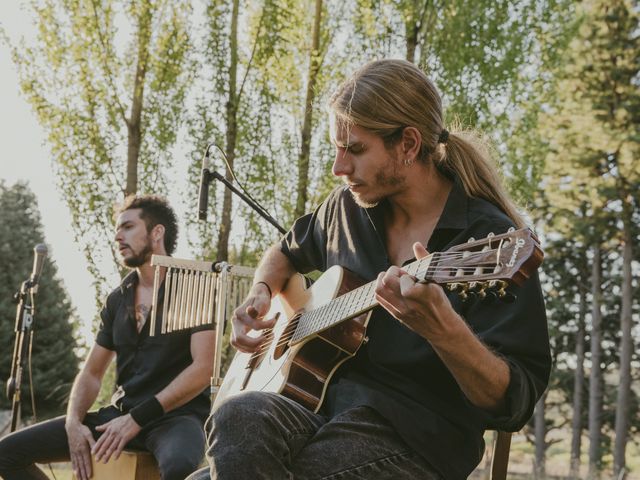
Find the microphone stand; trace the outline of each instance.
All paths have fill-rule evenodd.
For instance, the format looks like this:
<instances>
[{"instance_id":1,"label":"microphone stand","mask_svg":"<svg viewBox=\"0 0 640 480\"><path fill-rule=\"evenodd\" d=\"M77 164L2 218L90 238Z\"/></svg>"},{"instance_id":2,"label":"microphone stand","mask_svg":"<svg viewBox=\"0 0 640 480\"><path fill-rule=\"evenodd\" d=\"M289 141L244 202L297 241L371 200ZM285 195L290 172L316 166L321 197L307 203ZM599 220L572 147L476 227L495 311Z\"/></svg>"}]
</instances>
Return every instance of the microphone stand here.
<instances>
[{"instance_id":1,"label":"microphone stand","mask_svg":"<svg viewBox=\"0 0 640 480\"><path fill-rule=\"evenodd\" d=\"M23 282L19 291L15 294L14 298L18 303L16 317L15 329L16 335L12 360L11 375L7 382L6 389L7 397L12 403L10 433L16 430L20 412L22 373L24 368L25 358L25 353L32 338L34 325L34 295L37 291L37 284L33 285L30 279ZM30 299L30 303L26 302Z\"/></svg>"},{"instance_id":2,"label":"microphone stand","mask_svg":"<svg viewBox=\"0 0 640 480\"><path fill-rule=\"evenodd\" d=\"M214 144L209 144L205 152L205 158L203 162L200 197L200 217L202 220L206 219L206 198L202 195L208 195L208 185L211 179L213 178L219 181L234 193L263 218L278 230L281 234L285 234L286 230L270 215L245 194L239 190L223 176L216 171L209 170L208 165L210 150ZM216 330L217 346L216 344L213 366L213 374L210 385L212 401L214 401L222 382L222 377L220 377L220 372L222 348L222 340L225 328L226 319L225 310L226 300L219 302L216 314L217 321ZM225 278L228 273L228 264L225 262L216 262L213 268L219 272L222 280L220 283L223 292L226 290L226 283ZM219 298L226 299L226 294L221 293ZM206 186L203 190L202 185ZM204 202L204 208L201 203Z\"/></svg>"},{"instance_id":3,"label":"microphone stand","mask_svg":"<svg viewBox=\"0 0 640 480\"><path fill-rule=\"evenodd\" d=\"M214 178L221 182L234 193L239 197L248 205L278 230L281 234L285 234L287 231L272 217L247 196L239 190L230 182L216 171L205 171L208 175L208 179Z\"/></svg>"}]
</instances>

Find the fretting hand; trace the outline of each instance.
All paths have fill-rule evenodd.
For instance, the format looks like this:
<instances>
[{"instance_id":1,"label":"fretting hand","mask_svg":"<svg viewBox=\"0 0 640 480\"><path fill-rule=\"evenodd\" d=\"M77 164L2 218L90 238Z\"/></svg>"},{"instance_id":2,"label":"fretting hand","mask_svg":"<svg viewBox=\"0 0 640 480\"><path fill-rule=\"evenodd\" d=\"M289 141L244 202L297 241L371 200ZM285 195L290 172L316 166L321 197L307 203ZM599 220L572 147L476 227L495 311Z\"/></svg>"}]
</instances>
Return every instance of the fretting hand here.
<instances>
[{"instance_id":1,"label":"fretting hand","mask_svg":"<svg viewBox=\"0 0 640 480\"><path fill-rule=\"evenodd\" d=\"M447 338L452 329L465 323L460 316L455 312L443 289L439 285L431 283L420 283L410 274L398 267L392 266L385 272L379 274L376 286L376 300L393 316L404 325L432 343ZM425 257L429 254L422 244L414 243L413 248L416 259L420 259Z\"/></svg>"}]
</instances>

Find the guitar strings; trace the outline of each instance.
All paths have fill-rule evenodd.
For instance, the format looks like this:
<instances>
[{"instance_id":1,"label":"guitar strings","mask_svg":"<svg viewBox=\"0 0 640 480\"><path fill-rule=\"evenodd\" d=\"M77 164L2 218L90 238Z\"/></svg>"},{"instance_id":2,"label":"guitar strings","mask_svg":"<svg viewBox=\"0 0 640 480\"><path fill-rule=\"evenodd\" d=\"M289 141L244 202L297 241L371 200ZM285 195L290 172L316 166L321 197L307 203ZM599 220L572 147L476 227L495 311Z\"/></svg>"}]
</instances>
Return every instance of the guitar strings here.
<instances>
[{"instance_id":1,"label":"guitar strings","mask_svg":"<svg viewBox=\"0 0 640 480\"><path fill-rule=\"evenodd\" d=\"M474 272L479 268L485 267L488 265L494 265L499 266L499 254L504 240L501 240L497 249L493 249L482 251L473 251L437 252L428 257L416 261L406 267L417 265L418 269L413 275L420 274L419 268L421 263L429 258L430 262L423 275L431 274L433 278L436 273L445 273L450 272L456 274ZM498 253L498 262L487 262L483 265L471 266L439 266L437 263L433 266L433 262L439 262L443 260L458 259L472 260L474 256L485 256L489 253ZM274 348L278 348L289 342L295 334L299 323L306 316L307 316L318 309L314 309L301 315L285 326L285 330L289 330L286 335L282 336ZM263 335L263 342L257 351L252 354L251 359L255 359L271 347L271 341L275 336L272 328L269 332ZM355 291L366 287L371 288L371 282L337 298L335 300L348 296L353 295Z\"/></svg>"},{"instance_id":2,"label":"guitar strings","mask_svg":"<svg viewBox=\"0 0 640 480\"><path fill-rule=\"evenodd\" d=\"M291 321L285 328L285 330L289 330L286 335L283 335L276 344L274 348L278 348L289 342L295 334L298 325L305 317L308 318L311 313L316 311L320 308L324 307L324 305L317 309L311 310L302 314L297 318ZM252 355L252 359L256 358L262 354L271 347L271 342L275 335L271 329L269 332L263 335L263 342L257 351ZM458 272L461 268L449 267L444 267L439 270L450 270L453 272ZM469 267L465 269L469 272L474 272L476 267ZM370 283L360 288L367 287L371 288ZM331 327L331 323L323 328L325 329ZM335 300L346 297L344 295L343 296L337 297ZM345 295L348 295L354 292L354 290ZM450 282L453 283L462 283L460 282Z\"/></svg>"},{"instance_id":3,"label":"guitar strings","mask_svg":"<svg viewBox=\"0 0 640 480\"><path fill-rule=\"evenodd\" d=\"M437 272L441 273L450 272L458 274L462 271L464 273L475 272L477 268L481 267L480 265L473 267L452 267L435 265L430 264L437 259L439 261L444 259L457 258L462 258L466 252L452 252L446 253L435 252L430 258L431 262L425 272L425 276L430 273L433 277ZM275 348L277 348L288 342L296 333L297 326L304 317L314 310L303 314L291 322L284 328L290 331L280 339ZM271 346L271 341L275 335L272 330L263 336L264 342L257 352L255 352L252 358L256 355L260 355ZM474 255L486 255L488 251L484 251L472 252L465 257L467 260ZM419 270L421 259L408 266L417 264L418 270L415 274L420 274ZM344 295L353 295L357 289ZM359 288L370 287L371 283ZM492 261L487 265L493 265ZM345 296L335 298L345 298Z\"/></svg>"}]
</instances>

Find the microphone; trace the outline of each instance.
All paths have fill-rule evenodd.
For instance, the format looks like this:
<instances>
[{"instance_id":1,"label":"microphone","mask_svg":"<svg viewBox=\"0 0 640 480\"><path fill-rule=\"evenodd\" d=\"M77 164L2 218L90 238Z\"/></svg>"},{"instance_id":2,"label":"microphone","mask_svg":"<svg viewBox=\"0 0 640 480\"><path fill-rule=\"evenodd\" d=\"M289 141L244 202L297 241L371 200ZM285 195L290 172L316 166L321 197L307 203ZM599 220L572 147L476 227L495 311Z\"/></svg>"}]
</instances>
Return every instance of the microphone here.
<instances>
[{"instance_id":1,"label":"microphone","mask_svg":"<svg viewBox=\"0 0 640 480\"><path fill-rule=\"evenodd\" d=\"M48 247L44 244L39 244L34 247L34 262L32 271L31 276L29 281L31 288L37 287L42 271L44 265L44 261L46 257L48 252Z\"/></svg>"},{"instance_id":2,"label":"microphone","mask_svg":"<svg viewBox=\"0 0 640 480\"><path fill-rule=\"evenodd\" d=\"M208 207L209 185L211 178L209 163L209 152L211 145L208 145L203 158L199 191L198 214L198 219L206 221Z\"/></svg>"}]
</instances>

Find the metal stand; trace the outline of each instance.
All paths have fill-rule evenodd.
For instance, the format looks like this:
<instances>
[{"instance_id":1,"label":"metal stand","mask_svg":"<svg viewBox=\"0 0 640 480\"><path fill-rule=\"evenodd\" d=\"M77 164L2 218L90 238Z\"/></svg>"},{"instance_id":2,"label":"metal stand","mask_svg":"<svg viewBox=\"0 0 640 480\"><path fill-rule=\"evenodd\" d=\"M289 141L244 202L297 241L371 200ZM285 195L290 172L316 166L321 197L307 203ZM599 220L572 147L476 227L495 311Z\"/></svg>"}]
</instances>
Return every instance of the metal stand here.
<instances>
[{"instance_id":1,"label":"metal stand","mask_svg":"<svg viewBox=\"0 0 640 480\"><path fill-rule=\"evenodd\" d=\"M272 217L266 212L254 203L253 201L240 191L224 177L217 172L214 171L209 173L210 177L216 179L222 183L240 198L249 206L256 212L260 215L273 226L282 234L285 234L287 231Z\"/></svg>"},{"instance_id":2,"label":"metal stand","mask_svg":"<svg viewBox=\"0 0 640 480\"><path fill-rule=\"evenodd\" d=\"M16 334L13 353L11 371L11 375L7 382L6 389L7 397L12 403L10 433L16 430L20 414L21 388L22 373L24 368L25 356L26 351L32 338L34 325L34 301L33 297L37 290L37 285L33 287L30 280L23 282L20 291L16 293L15 297L18 302L15 327Z\"/></svg>"},{"instance_id":3,"label":"metal stand","mask_svg":"<svg viewBox=\"0 0 640 480\"><path fill-rule=\"evenodd\" d=\"M227 262L217 262L213 265L213 269L218 272L216 295L216 310L215 314L216 326L216 344L214 352L213 369L211 380L211 400L213 405L223 380L221 376L221 369L224 331L226 320L227 287L229 271L229 266Z\"/></svg>"}]
</instances>

